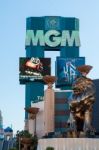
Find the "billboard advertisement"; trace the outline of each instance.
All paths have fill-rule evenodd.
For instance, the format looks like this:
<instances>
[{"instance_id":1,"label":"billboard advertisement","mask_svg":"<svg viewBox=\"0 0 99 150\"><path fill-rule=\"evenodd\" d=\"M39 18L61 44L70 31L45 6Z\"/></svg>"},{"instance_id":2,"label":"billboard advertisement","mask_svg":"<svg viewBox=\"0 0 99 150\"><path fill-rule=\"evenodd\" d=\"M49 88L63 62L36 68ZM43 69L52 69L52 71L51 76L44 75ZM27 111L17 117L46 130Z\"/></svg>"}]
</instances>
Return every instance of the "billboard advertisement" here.
<instances>
[{"instance_id":1,"label":"billboard advertisement","mask_svg":"<svg viewBox=\"0 0 99 150\"><path fill-rule=\"evenodd\" d=\"M51 71L50 64L51 66L51 59L49 58L38 58L30 57L32 58L26 57L28 58L22 57L19 59L19 80L21 84L24 84L28 82L39 81L43 81L42 78L43 80L43 76L48 75L50 75Z\"/></svg>"},{"instance_id":2,"label":"billboard advertisement","mask_svg":"<svg viewBox=\"0 0 99 150\"><path fill-rule=\"evenodd\" d=\"M56 83L56 87L65 86L71 86L74 81L80 74L76 69L76 67L80 66L85 64L85 57L69 58L65 58L57 57L56 62L56 74L57 78L58 78Z\"/></svg>"}]
</instances>

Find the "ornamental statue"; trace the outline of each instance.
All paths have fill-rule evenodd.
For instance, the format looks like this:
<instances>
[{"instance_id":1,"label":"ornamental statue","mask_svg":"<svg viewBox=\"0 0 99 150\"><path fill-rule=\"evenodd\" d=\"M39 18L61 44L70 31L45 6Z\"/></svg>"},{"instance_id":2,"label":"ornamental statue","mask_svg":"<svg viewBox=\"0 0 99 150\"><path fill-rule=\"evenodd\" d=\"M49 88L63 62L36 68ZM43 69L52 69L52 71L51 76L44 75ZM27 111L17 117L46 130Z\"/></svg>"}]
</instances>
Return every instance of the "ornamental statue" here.
<instances>
[{"instance_id":1,"label":"ornamental statue","mask_svg":"<svg viewBox=\"0 0 99 150\"><path fill-rule=\"evenodd\" d=\"M73 91L72 100L70 102L70 110L74 120L75 120L75 124L76 128L75 133L76 131L78 138L80 132L84 132L86 136L87 132L90 132L94 130L91 123L92 123L92 118L93 104L95 101L95 87L92 80L91 79L86 77L86 76L92 68L93 67L88 65L84 65L76 68L80 72L81 76L76 79L72 86Z\"/></svg>"}]
</instances>

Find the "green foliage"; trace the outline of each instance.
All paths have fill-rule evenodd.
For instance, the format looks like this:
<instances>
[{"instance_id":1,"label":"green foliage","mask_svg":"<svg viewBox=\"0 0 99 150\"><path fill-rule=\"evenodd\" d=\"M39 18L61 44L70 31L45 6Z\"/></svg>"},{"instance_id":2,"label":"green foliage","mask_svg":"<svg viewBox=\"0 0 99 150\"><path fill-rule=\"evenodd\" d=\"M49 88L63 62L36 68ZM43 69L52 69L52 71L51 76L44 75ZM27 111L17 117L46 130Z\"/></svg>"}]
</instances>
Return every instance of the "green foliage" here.
<instances>
[{"instance_id":1,"label":"green foliage","mask_svg":"<svg viewBox=\"0 0 99 150\"><path fill-rule=\"evenodd\" d=\"M32 146L33 150L37 150L38 139L36 135L35 134L33 138L32 136Z\"/></svg>"},{"instance_id":2,"label":"green foliage","mask_svg":"<svg viewBox=\"0 0 99 150\"><path fill-rule=\"evenodd\" d=\"M16 136L21 137L33 138L32 137L32 136L27 130L23 130L21 131L17 131L17 132Z\"/></svg>"},{"instance_id":3,"label":"green foliage","mask_svg":"<svg viewBox=\"0 0 99 150\"><path fill-rule=\"evenodd\" d=\"M17 131L16 138L16 148L19 149L19 142L22 137L32 138L32 136L27 130L23 130L21 131Z\"/></svg>"},{"instance_id":4,"label":"green foliage","mask_svg":"<svg viewBox=\"0 0 99 150\"><path fill-rule=\"evenodd\" d=\"M47 147L46 150L54 150L54 148L52 147Z\"/></svg>"},{"instance_id":5,"label":"green foliage","mask_svg":"<svg viewBox=\"0 0 99 150\"><path fill-rule=\"evenodd\" d=\"M16 148L19 149L19 143L21 148L22 148L22 144L21 144L18 142L22 139L20 138L30 138L32 141L32 146L31 144L32 148L31 150L37 150L38 139L36 135L32 136L32 134L31 134L26 130L22 131L24 130L20 131L17 131L16 138Z\"/></svg>"}]
</instances>

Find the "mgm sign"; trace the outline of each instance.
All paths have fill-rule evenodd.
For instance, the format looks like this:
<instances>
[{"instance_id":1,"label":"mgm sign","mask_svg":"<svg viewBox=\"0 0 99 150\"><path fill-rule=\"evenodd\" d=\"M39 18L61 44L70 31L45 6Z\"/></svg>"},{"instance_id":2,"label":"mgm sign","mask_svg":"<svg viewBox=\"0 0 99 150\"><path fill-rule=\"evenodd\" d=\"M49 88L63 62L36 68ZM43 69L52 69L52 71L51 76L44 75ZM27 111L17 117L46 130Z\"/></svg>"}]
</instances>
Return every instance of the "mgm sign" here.
<instances>
[{"instance_id":1,"label":"mgm sign","mask_svg":"<svg viewBox=\"0 0 99 150\"><path fill-rule=\"evenodd\" d=\"M26 47L31 45L34 46L40 45L41 46L46 46L46 45L50 47L64 46L62 47L67 46L71 47L74 46L78 47L80 46L80 42L79 31L73 30L72 31L66 30L61 31L53 30L46 31L46 32L42 30L27 30L26 34L25 45Z\"/></svg>"}]
</instances>

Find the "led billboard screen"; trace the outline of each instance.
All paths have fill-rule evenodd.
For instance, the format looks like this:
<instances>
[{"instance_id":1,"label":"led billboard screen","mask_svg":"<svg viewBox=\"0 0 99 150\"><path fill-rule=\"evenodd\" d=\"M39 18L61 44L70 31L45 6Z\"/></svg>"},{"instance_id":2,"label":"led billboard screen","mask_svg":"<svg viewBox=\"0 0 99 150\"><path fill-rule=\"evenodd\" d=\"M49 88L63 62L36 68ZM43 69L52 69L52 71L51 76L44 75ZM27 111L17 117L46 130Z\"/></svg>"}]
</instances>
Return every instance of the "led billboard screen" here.
<instances>
[{"instance_id":1,"label":"led billboard screen","mask_svg":"<svg viewBox=\"0 0 99 150\"><path fill-rule=\"evenodd\" d=\"M72 84L74 81L80 74L76 69L76 67L80 66L85 64L85 57L71 58L63 58L57 57L56 62L56 75L58 79L57 78L56 87L58 87L68 85L68 86L72 85Z\"/></svg>"},{"instance_id":2,"label":"led billboard screen","mask_svg":"<svg viewBox=\"0 0 99 150\"><path fill-rule=\"evenodd\" d=\"M43 76L48 75L50 75L51 71L50 67L51 61L51 59L49 58L36 58L32 57L30 58L26 58L22 57L21 59L20 57L19 64L19 80L21 84L24 84L28 82L37 81L43 81L42 78L43 80Z\"/></svg>"}]
</instances>

